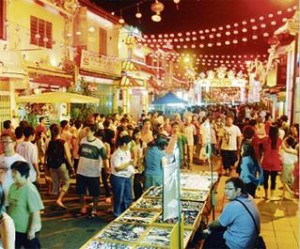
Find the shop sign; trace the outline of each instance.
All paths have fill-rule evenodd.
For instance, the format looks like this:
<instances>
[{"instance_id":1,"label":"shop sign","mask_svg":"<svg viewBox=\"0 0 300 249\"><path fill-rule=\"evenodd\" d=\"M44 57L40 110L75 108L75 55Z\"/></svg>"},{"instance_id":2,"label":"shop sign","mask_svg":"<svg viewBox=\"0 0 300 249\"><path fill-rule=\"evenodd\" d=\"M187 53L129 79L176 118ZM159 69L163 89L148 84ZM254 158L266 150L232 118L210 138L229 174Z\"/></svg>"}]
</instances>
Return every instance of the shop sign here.
<instances>
[{"instance_id":1,"label":"shop sign","mask_svg":"<svg viewBox=\"0 0 300 249\"><path fill-rule=\"evenodd\" d=\"M245 80L235 79L230 79L226 78L224 79L219 79L201 80L199 82L201 87L245 87Z\"/></svg>"},{"instance_id":2,"label":"shop sign","mask_svg":"<svg viewBox=\"0 0 300 249\"><path fill-rule=\"evenodd\" d=\"M121 74L121 63L120 59L103 56L100 55L89 51L83 50L82 49L80 68L84 70L93 72L98 73L102 73L110 75L119 76L120 78Z\"/></svg>"}]
</instances>

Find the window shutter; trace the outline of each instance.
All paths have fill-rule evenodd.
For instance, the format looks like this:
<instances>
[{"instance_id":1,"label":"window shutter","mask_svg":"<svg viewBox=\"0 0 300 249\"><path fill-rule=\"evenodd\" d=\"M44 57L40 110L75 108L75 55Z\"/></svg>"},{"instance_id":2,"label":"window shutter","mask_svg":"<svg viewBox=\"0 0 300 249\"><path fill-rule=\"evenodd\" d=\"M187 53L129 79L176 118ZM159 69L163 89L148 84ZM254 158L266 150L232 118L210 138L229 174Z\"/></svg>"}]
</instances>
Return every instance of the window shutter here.
<instances>
[{"instance_id":1,"label":"window shutter","mask_svg":"<svg viewBox=\"0 0 300 249\"><path fill-rule=\"evenodd\" d=\"M38 21L36 17L32 16L30 18L30 33L31 31L30 42L32 44L37 45L38 40L36 37L36 36L38 33L37 27Z\"/></svg>"},{"instance_id":2,"label":"window shutter","mask_svg":"<svg viewBox=\"0 0 300 249\"><path fill-rule=\"evenodd\" d=\"M31 34L30 39L30 43L38 46L48 48L52 48L52 23L49 22L42 19L36 18L38 17L31 16L30 19L30 30Z\"/></svg>"},{"instance_id":3,"label":"window shutter","mask_svg":"<svg viewBox=\"0 0 300 249\"><path fill-rule=\"evenodd\" d=\"M6 18L6 1L0 1L0 39L6 39L6 28L5 24Z\"/></svg>"},{"instance_id":4,"label":"window shutter","mask_svg":"<svg viewBox=\"0 0 300 249\"><path fill-rule=\"evenodd\" d=\"M99 53L102 55L107 55L107 31L105 29L99 28Z\"/></svg>"}]
</instances>

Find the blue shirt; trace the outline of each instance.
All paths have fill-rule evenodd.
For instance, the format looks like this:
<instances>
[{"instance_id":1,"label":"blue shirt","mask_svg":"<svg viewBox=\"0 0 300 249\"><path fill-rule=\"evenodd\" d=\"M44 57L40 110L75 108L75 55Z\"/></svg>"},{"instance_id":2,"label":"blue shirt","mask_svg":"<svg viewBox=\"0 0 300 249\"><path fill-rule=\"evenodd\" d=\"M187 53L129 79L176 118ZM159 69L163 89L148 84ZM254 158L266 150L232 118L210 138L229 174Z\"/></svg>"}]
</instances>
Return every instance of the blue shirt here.
<instances>
[{"instance_id":1,"label":"blue shirt","mask_svg":"<svg viewBox=\"0 0 300 249\"><path fill-rule=\"evenodd\" d=\"M223 211L220 216L218 220L222 226L227 228L224 234L224 238L227 246L231 249L250 249L254 248L254 244L257 236L255 225L250 215L242 204L237 201L233 200L225 206ZM245 197L241 196L237 198L244 203L247 207L254 217L259 230L260 230L260 222L259 213L255 203L251 196Z\"/></svg>"},{"instance_id":2,"label":"blue shirt","mask_svg":"<svg viewBox=\"0 0 300 249\"><path fill-rule=\"evenodd\" d=\"M244 156L243 158L242 156L241 169L240 177L246 184L251 183L257 185L263 181L263 172L260 166L254 162L251 156ZM257 178L257 173L259 174L259 178Z\"/></svg>"},{"instance_id":3,"label":"blue shirt","mask_svg":"<svg viewBox=\"0 0 300 249\"><path fill-rule=\"evenodd\" d=\"M145 156L145 175L162 176L163 172L162 171L162 159L164 155L165 157L165 152L161 150L156 146L153 146L148 149Z\"/></svg>"}]
</instances>

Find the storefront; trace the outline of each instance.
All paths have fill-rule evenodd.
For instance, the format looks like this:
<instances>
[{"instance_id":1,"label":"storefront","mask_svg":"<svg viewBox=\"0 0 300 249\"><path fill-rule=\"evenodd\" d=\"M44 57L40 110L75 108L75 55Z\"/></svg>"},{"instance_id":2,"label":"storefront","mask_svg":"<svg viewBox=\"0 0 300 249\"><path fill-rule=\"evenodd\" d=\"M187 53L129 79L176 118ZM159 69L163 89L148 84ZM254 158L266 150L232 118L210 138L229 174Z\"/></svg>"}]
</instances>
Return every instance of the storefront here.
<instances>
[{"instance_id":1,"label":"storefront","mask_svg":"<svg viewBox=\"0 0 300 249\"><path fill-rule=\"evenodd\" d=\"M121 77L121 61L119 58L100 55L97 53L85 50L82 50L78 77L77 81L81 79L85 82L90 83L93 94L96 97L100 99L99 105L96 107L98 112L102 114L109 114L117 111L118 108L117 103L117 92L116 87Z\"/></svg>"},{"instance_id":2,"label":"storefront","mask_svg":"<svg viewBox=\"0 0 300 249\"><path fill-rule=\"evenodd\" d=\"M15 126L18 122L18 112L17 107L15 101L15 93L23 90L28 89L28 75L25 67L22 61L21 53L16 51L1 51L0 54L1 61L0 62L0 121L8 120L12 120L12 121Z\"/></svg>"}]
</instances>

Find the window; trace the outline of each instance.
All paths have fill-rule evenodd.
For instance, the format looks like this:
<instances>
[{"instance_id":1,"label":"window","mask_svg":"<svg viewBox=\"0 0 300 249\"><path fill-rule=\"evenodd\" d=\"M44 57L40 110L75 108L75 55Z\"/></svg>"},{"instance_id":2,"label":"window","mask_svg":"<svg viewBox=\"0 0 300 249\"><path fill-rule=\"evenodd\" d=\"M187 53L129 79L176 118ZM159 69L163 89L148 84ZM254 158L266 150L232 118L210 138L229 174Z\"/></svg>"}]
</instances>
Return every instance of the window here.
<instances>
[{"instance_id":1,"label":"window","mask_svg":"<svg viewBox=\"0 0 300 249\"><path fill-rule=\"evenodd\" d=\"M102 55L107 55L107 31L105 29L99 28L99 53Z\"/></svg>"},{"instance_id":2,"label":"window","mask_svg":"<svg viewBox=\"0 0 300 249\"><path fill-rule=\"evenodd\" d=\"M6 39L6 31L5 33L6 29L5 27L6 15L6 10L5 12L6 8L6 1L0 1L0 39Z\"/></svg>"},{"instance_id":3,"label":"window","mask_svg":"<svg viewBox=\"0 0 300 249\"><path fill-rule=\"evenodd\" d=\"M42 47L48 48L52 48L52 23L49 22L39 18L32 16L30 18L30 29L31 33L30 42L31 44L36 45Z\"/></svg>"}]
</instances>

